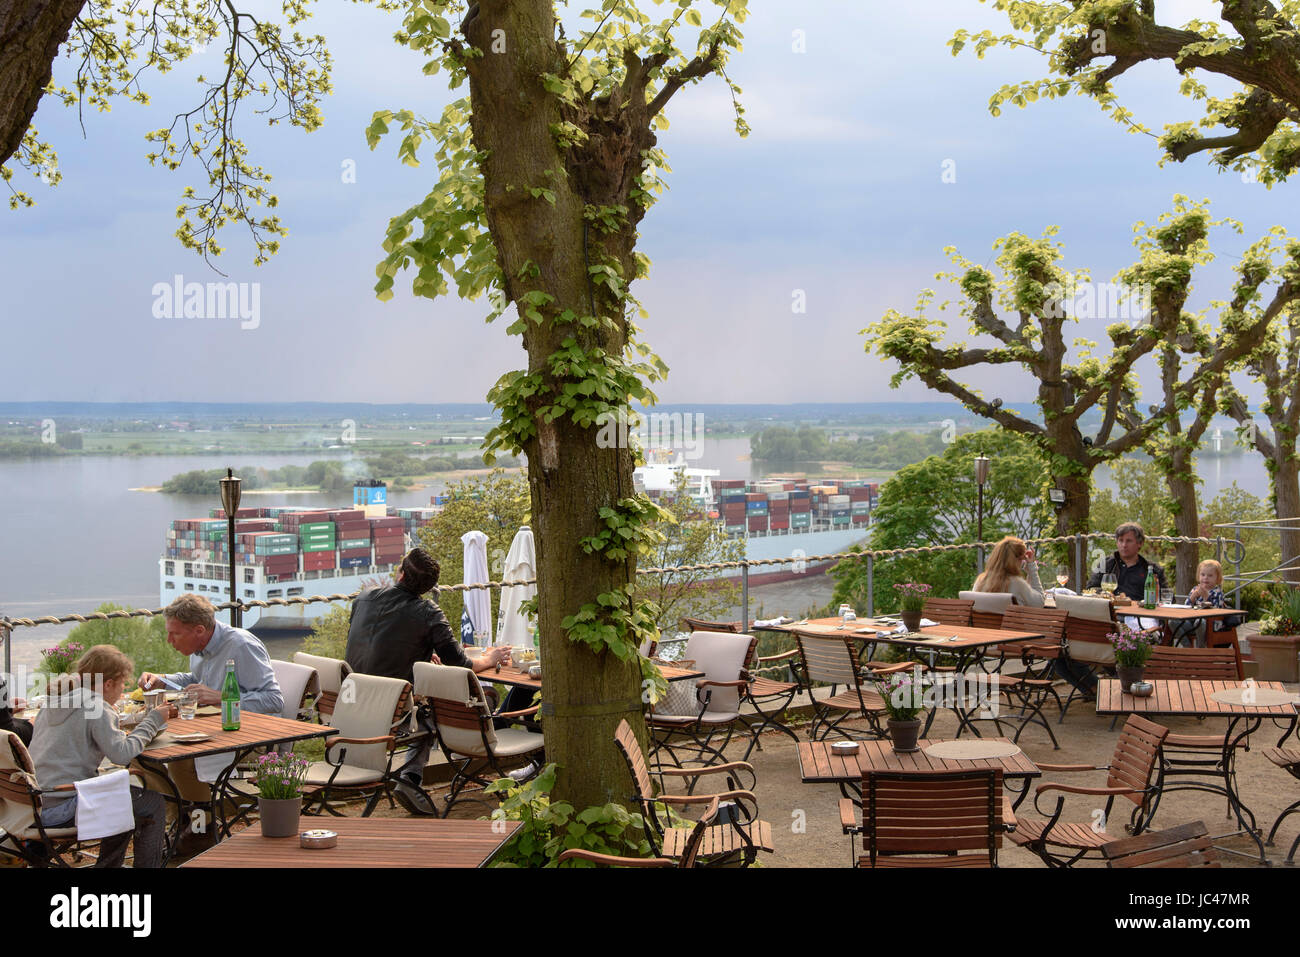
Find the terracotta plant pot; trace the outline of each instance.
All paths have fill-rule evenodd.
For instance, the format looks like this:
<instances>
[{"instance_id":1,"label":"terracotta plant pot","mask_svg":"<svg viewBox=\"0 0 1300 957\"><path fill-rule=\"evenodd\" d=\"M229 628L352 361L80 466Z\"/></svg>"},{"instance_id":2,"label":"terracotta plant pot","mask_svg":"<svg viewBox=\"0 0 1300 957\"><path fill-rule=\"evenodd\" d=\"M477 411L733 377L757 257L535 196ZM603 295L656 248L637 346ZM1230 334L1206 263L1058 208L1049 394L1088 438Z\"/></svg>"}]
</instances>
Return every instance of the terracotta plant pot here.
<instances>
[{"instance_id":1,"label":"terracotta plant pot","mask_svg":"<svg viewBox=\"0 0 1300 957\"><path fill-rule=\"evenodd\" d=\"M259 797L259 817L262 836L269 838L292 837L298 835L302 805L302 798L301 796L289 799L270 799Z\"/></svg>"},{"instance_id":2,"label":"terracotta plant pot","mask_svg":"<svg viewBox=\"0 0 1300 957\"><path fill-rule=\"evenodd\" d=\"M919 751L918 740L922 722L919 718L908 721L891 719L887 719L887 725L893 745L893 750L897 752L909 753Z\"/></svg>"},{"instance_id":3,"label":"terracotta plant pot","mask_svg":"<svg viewBox=\"0 0 1300 957\"><path fill-rule=\"evenodd\" d=\"M1300 635L1253 635L1248 639L1252 656L1258 664L1258 679L1294 683L1300 680Z\"/></svg>"},{"instance_id":4,"label":"terracotta plant pot","mask_svg":"<svg viewBox=\"0 0 1300 957\"><path fill-rule=\"evenodd\" d=\"M916 631L920 629L920 625L923 615L922 611L910 611L904 610L899 613L901 619L909 631Z\"/></svg>"},{"instance_id":5,"label":"terracotta plant pot","mask_svg":"<svg viewBox=\"0 0 1300 957\"><path fill-rule=\"evenodd\" d=\"M1144 666L1117 666L1116 670L1118 678L1121 684L1122 691L1127 693L1133 684L1143 680L1144 672Z\"/></svg>"}]
</instances>

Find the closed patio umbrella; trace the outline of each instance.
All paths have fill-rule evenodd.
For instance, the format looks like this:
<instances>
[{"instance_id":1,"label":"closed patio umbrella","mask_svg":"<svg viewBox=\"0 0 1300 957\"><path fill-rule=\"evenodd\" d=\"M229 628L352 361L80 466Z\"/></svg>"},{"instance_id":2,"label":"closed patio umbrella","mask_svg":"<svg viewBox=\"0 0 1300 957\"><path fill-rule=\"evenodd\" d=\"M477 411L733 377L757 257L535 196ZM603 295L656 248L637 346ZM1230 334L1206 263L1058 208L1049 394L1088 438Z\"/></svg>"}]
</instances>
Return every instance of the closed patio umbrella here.
<instances>
[{"instance_id":1,"label":"closed patio umbrella","mask_svg":"<svg viewBox=\"0 0 1300 957\"><path fill-rule=\"evenodd\" d=\"M507 644L533 646L531 620L519 611L522 603L534 597L537 590L535 585L503 587L498 622L498 640ZM533 534L529 526L522 526L513 539L506 559L503 581L514 581L535 579L536 560Z\"/></svg>"},{"instance_id":2,"label":"closed patio umbrella","mask_svg":"<svg viewBox=\"0 0 1300 957\"><path fill-rule=\"evenodd\" d=\"M463 591L463 609L461 628L463 643L476 644L474 636L481 631L485 636L484 645L490 645L492 640L492 622L490 589L483 588ZM475 584L489 581L486 544L487 536L480 531L474 530L464 534L461 539L464 547L464 584Z\"/></svg>"}]
</instances>

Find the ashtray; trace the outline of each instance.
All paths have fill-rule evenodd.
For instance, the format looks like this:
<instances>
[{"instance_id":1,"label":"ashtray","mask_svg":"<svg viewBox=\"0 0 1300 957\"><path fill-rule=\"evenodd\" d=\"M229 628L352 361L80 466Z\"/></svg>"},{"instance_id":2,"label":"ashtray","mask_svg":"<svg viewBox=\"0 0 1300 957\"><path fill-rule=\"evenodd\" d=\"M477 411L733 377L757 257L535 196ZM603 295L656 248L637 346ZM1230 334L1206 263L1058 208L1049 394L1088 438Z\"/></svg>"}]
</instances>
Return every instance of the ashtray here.
<instances>
[{"instance_id":1,"label":"ashtray","mask_svg":"<svg viewBox=\"0 0 1300 957\"><path fill-rule=\"evenodd\" d=\"M338 843L338 833L323 829L314 829L305 831L300 834L300 847L314 849L334 848Z\"/></svg>"},{"instance_id":2,"label":"ashtray","mask_svg":"<svg viewBox=\"0 0 1300 957\"><path fill-rule=\"evenodd\" d=\"M1135 697L1147 697L1152 695L1154 690L1153 683L1146 681L1141 681L1132 683L1129 689L1129 693Z\"/></svg>"},{"instance_id":3,"label":"ashtray","mask_svg":"<svg viewBox=\"0 0 1300 957\"><path fill-rule=\"evenodd\" d=\"M857 742L849 741L832 742L831 749L832 753L838 756L847 756L859 753L860 747Z\"/></svg>"},{"instance_id":4,"label":"ashtray","mask_svg":"<svg viewBox=\"0 0 1300 957\"><path fill-rule=\"evenodd\" d=\"M534 679L540 678L542 673L541 664L534 663L526 670L529 676Z\"/></svg>"}]
</instances>

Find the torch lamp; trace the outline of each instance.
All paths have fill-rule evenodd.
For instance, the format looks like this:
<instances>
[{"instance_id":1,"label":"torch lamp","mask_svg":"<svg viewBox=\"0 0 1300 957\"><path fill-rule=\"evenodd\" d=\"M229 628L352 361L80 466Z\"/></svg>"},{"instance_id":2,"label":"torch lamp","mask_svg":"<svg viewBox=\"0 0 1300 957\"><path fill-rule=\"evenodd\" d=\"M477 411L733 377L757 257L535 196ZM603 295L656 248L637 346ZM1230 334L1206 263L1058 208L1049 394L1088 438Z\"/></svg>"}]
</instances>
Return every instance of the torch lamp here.
<instances>
[{"instance_id":1,"label":"torch lamp","mask_svg":"<svg viewBox=\"0 0 1300 957\"><path fill-rule=\"evenodd\" d=\"M974 469L977 488L977 573L983 569L984 562L983 533L984 487L988 479L990 461L982 452L974 459Z\"/></svg>"},{"instance_id":2,"label":"torch lamp","mask_svg":"<svg viewBox=\"0 0 1300 957\"><path fill-rule=\"evenodd\" d=\"M242 627L242 612L239 605L238 588L236 580L235 523L240 501L241 480L233 475L233 469L228 468L227 477L220 479L220 488L222 504L227 518L229 571L230 621L232 627Z\"/></svg>"}]
</instances>

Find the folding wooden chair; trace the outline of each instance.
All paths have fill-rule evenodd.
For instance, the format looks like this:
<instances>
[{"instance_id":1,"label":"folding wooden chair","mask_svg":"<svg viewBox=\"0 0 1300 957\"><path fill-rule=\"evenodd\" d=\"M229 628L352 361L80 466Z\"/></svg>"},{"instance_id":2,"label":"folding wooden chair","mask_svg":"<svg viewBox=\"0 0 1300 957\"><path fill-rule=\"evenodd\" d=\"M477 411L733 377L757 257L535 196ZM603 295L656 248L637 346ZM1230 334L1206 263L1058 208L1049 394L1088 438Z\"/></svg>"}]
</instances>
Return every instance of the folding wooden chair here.
<instances>
[{"instance_id":1,"label":"folding wooden chair","mask_svg":"<svg viewBox=\"0 0 1300 957\"><path fill-rule=\"evenodd\" d=\"M775 728L798 742L798 735L782 721L781 717L804 687L796 671L799 660L798 648L777 655L762 657L757 656L758 636L752 636L747 656L747 666L741 677L748 682L742 693L743 699L757 713L757 719L742 713L741 719L747 725L750 735L750 742L743 757L747 762L756 744L762 750L759 736L767 727ZM760 669L772 666L776 662L784 662L794 680L785 682L757 674Z\"/></svg>"},{"instance_id":2,"label":"folding wooden chair","mask_svg":"<svg viewBox=\"0 0 1300 957\"><path fill-rule=\"evenodd\" d=\"M678 859L659 856L635 858L603 854L579 848L567 849L557 857L557 864L573 861L587 862L594 865L641 868L672 868L689 869L697 866L699 851L708 829L714 825L718 815L719 799L715 794L705 812L693 827L684 845L682 856Z\"/></svg>"},{"instance_id":3,"label":"folding wooden chair","mask_svg":"<svg viewBox=\"0 0 1300 957\"><path fill-rule=\"evenodd\" d=\"M1211 843L1204 822L1198 821L1161 831L1153 831L1137 836L1113 841L1102 846L1101 852L1109 868L1117 869L1136 868L1161 868L1220 867L1218 856Z\"/></svg>"},{"instance_id":4,"label":"folding wooden chair","mask_svg":"<svg viewBox=\"0 0 1300 957\"><path fill-rule=\"evenodd\" d=\"M1300 749L1291 749L1274 747L1265 749L1261 752L1267 760L1286 771L1300 781ZM1283 820L1291 814L1300 811L1300 799L1282 811L1271 828L1267 843L1271 846ZM1300 847L1300 833L1291 846L1286 859L1288 864L1292 864L1297 851Z\"/></svg>"}]
</instances>

